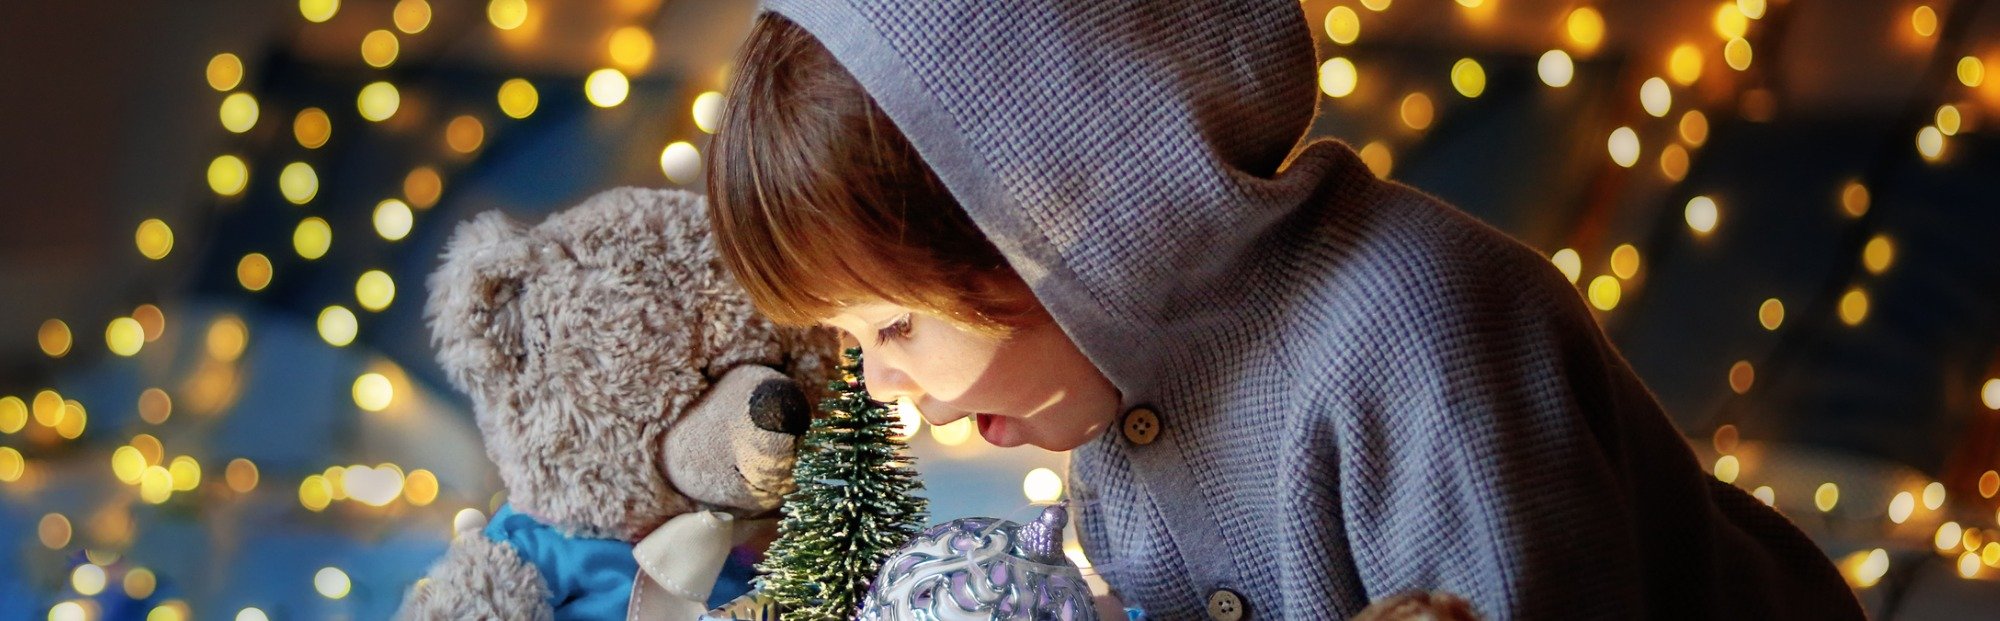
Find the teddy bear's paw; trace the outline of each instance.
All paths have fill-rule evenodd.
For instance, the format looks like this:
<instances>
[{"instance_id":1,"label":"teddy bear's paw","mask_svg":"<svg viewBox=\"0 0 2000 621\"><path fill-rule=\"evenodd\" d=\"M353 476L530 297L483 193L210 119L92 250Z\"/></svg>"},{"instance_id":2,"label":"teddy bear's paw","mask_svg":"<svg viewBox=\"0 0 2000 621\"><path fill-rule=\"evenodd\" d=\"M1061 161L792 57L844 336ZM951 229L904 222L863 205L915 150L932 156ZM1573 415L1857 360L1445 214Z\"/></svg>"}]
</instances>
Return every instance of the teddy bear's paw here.
<instances>
[{"instance_id":1,"label":"teddy bear's paw","mask_svg":"<svg viewBox=\"0 0 2000 621\"><path fill-rule=\"evenodd\" d=\"M399 621L494 620L552 621L555 613L548 602L549 592L543 578L535 567L521 559L510 546L478 536L475 530L474 536L459 536L444 557L410 591L396 617Z\"/></svg>"}]
</instances>

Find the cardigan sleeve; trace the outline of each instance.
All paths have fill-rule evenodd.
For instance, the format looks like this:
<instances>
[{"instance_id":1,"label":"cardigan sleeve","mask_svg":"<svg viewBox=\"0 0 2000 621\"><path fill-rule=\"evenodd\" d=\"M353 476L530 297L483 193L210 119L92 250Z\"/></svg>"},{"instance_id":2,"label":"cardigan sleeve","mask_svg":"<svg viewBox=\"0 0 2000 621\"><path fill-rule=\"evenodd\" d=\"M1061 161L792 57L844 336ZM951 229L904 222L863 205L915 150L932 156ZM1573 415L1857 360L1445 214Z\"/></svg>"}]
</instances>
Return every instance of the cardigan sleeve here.
<instances>
[{"instance_id":1,"label":"cardigan sleeve","mask_svg":"<svg viewBox=\"0 0 2000 621\"><path fill-rule=\"evenodd\" d=\"M1412 589L1441 589L1462 595L1488 618L1657 618L1787 617L1822 606L1835 618L1858 617L1853 597L1812 543L1772 510L1706 475L1656 401L1605 337L1573 288L1535 255L1535 265L1488 260L1482 271L1437 266L1409 279L1362 332L1347 388L1353 410L1336 416L1338 482L1350 550L1370 600Z\"/></svg>"}]
</instances>

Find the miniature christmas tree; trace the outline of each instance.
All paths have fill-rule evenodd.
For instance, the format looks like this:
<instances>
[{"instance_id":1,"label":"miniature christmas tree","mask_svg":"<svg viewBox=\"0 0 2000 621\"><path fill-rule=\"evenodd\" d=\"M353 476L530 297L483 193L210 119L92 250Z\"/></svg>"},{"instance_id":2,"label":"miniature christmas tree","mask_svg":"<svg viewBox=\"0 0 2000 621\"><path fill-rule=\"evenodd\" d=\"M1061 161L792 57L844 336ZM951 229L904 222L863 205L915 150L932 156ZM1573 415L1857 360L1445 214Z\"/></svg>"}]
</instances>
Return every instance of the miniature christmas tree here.
<instances>
[{"instance_id":1,"label":"miniature christmas tree","mask_svg":"<svg viewBox=\"0 0 2000 621\"><path fill-rule=\"evenodd\" d=\"M766 575L759 581L762 592L780 606L787 621L852 619L883 559L918 532L927 518L927 500L910 494L921 487L910 459L904 452L906 441L895 437L897 418L887 405L869 400L862 374L860 348L846 349L840 377L828 384L834 395L821 403L822 416L813 421L801 444L794 472L797 489L788 496L778 535L758 569Z\"/></svg>"}]
</instances>

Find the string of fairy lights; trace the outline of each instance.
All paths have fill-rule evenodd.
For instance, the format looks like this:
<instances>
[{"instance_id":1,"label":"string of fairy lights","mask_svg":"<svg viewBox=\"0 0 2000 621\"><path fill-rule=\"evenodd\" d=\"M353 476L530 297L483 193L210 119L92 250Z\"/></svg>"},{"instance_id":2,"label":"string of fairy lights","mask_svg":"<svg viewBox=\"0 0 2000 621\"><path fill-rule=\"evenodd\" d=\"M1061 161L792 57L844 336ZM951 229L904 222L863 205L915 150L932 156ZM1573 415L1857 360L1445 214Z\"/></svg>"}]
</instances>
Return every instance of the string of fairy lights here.
<instances>
[{"instance_id":1,"label":"string of fairy lights","mask_svg":"<svg viewBox=\"0 0 2000 621\"><path fill-rule=\"evenodd\" d=\"M1660 177L1671 185L1687 178L1711 132L1711 114L1735 114L1750 122L1769 122L1778 109L1775 96L1764 84L1758 50L1774 57L1779 50L1759 38L1783 18L1785 0L1727 0L1708 3L1710 33L1691 33L1665 49L1631 56L1658 59L1659 65L1636 60L1618 68L1637 85L1632 116L1603 131L1606 176L1638 167L1656 133L1666 143L1652 148ZM1949 20L1931 2L1912 2L1899 9L1904 18L1881 33L1888 43L1929 50L1946 75L1921 95L1922 113L1890 157L1916 157L1934 166L1950 165L1950 140L1974 129L1975 111L2000 109L2000 88L1986 81L1985 68L2000 58L1981 58L1961 36L1971 19ZM1925 537L1964 579L1992 580L2000 575L2000 512L1965 523L1944 519L1948 513L1972 511L1976 505L1947 506L1947 485L1939 481L1904 481L1884 507L1862 512L1857 518L1890 525L1900 535L1923 521ZM1852 222L1857 236L1851 252L1857 271L1839 270L1827 302L1806 301L1807 317L1825 311L1849 329L1864 325L1870 312L1869 279L1885 276L1896 261L1896 241L1871 210L1871 179L1857 176L1828 191L1833 211ZM1308 18L1317 18L1315 33L1333 44L1319 66L1319 87L1325 96L1339 101L1360 92L1369 72L1350 54L1372 21L1386 19L1394 0L1364 0L1323 3L1307 1ZM1549 258L1604 318L1630 300L1641 281L1642 246L1667 249L1673 229L1660 227L1649 240L1616 244L1607 255L1603 273L1587 274L1583 246L1563 247ZM1535 74L1546 89L1571 88L1580 60L1594 55L1607 37L1606 20L1598 8L1585 4L1565 9L1550 26L1558 41L1534 60ZM1713 424L1714 477L1749 488L1749 446L1733 423ZM1661 216L1698 240L1711 236L1726 220L1725 198L1707 192L1687 197L1683 206ZM1406 128L1421 133L1435 125L1449 105L1419 88L1395 97L1375 97ZM1873 587L1889 572L1889 550L1872 547L1838 559L1843 574L1858 590ZM1467 56L1439 69L1451 92L1465 100L1479 99L1489 87L1486 66ZM1790 332L1776 351L1787 352L1808 333L1799 326L1787 331L1787 301L1771 296L1756 307L1753 320L1767 332ZM1395 164L1391 139L1367 140L1356 151L1378 176L1389 177ZM1745 358L1730 365L1725 379L1733 395L1747 395L1755 384L1758 364ZM1811 490L1809 504L1821 514L1833 514L1841 502L1839 484L1827 480ZM1474 24L1493 21L1499 0L1454 0L1462 17ZM1986 501L2000 494L2000 472L1986 468L1969 487ZM2000 378L1989 377L1979 387L1979 401L1989 410L2000 410ZM1770 485L1756 485L1751 494L1776 506L1779 493ZM1693 89L1705 81L1724 81L1732 97L1716 99L1716 89ZM1961 15L1973 15L1978 2L1956 2L1948 9ZM1443 11L1449 4L1428 3L1418 10ZM1786 359L1774 352L1770 363L1780 364ZM1589 209L1610 209L1609 199Z\"/></svg>"},{"instance_id":2,"label":"string of fairy lights","mask_svg":"<svg viewBox=\"0 0 2000 621\"><path fill-rule=\"evenodd\" d=\"M240 363L252 335L245 318L225 311L209 319L200 339L201 360L179 385L147 387L136 400L141 429L107 453L110 475L144 505L227 503L259 493L295 494L300 511L382 516L384 511L462 513L491 499L455 498L437 474L392 463L333 465L270 485L256 463L241 456L213 463L173 449L159 437L172 425L214 426L241 391ZM1709 2L1708 32L1696 32L1620 70L1638 73L1631 114L1602 129L1606 160L1599 176L1626 174L1651 154L1661 179L1673 185L1689 176L1716 120L1732 114L1752 122L1771 121L1778 103L1758 74L1780 50L1761 38L1788 8L1783 0ZM304 155L267 173L241 152L219 153L202 171L208 198L221 207L243 199L254 183L273 183L284 201L305 211L320 198L320 170L311 155L329 144L348 105L364 123L350 132L410 123L412 94L387 77L360 86L351 101L326 101L280 114L246 85L246 60L221 51L204 67L205 84L220 96L215 117L227 135L244 137L277 121ZM533 117L549 84L511 76L491 85L490 107L456 114L427 130L441 134L445 158L408 169L395 194L375 200L365 232L339 231L344 243L395 244L407 239L444 195L449 176L469 164L508 123ZM1986 80L1985 65L2000 61L1965 52L1966 41L1952 42L1956 22L1928 3L1910 3L1886 37L1901 45L1929 47L1949 72L1899 153L1939 166L1950 165L1952 139L1973 130L1981 112L2000 108L2000 86ZM112 551L129 546L135 529L128 509L72 518L56 511L40 518L35 538L52 553L82 548L83 559L68 568L69 597L49 609L50 620L98 619L105 614L97 598L118 591L134 601L150 601L162 577ZM1584 238L1549 257L1593 307L1608 317L1640 291L1642 256L1665 254L1661 234L1708 237L1727 222L1728 199L1712 192L1675 200L1653 238L1615 244L1600 268L1586 268L1585 256L1598 241ZM2000 578L2000 516L1967 518L1968 503L1950 504L1944 481L1906 481L1886 505L1860 516L1905 531L1921 525L1924 539L1966 579ZM1772 296L1756 307L1753 318L1765 331L1782 332L1799 317L1830 313L1844 326L1861 327L1870 313L1867 279L1885 276L1896 262L1896 239L1879 226L1869 177L1856 177L1828 190L1832 211L1854 223L1858 273L1844 278L1825 303L1794 301L1791 320L1784 300ZM1348 50L1360 44L1372 24L1395 11L1455 9L1474 24L1494 21L1502 0L1469 0L1414 8L1417 0L1306 0L1307 16L1331 47L1319 67L1318 86L1328 99L1355 98L1374 74ZM34 450L75 455L89 425L89 412L75 396L47 389L25 396L0 395L0 434L19 437ZM1556 41L1532 62L1541 89L1572 89L1581 65L1596 56L1609 34L1601 8L1583 4L1566 9L1550 26ZM1444 95L1418 88L1390 98L1392 119L1418 136L1440 124L1458 103L1478 100L1489 88L1487 65L1467 56L1437 68ZM604 65L581 79L584 98L597 108L617 108L632 94L631 75L644 72L656 55L652 33L635 20L604 35ZM301 215L291 229L290 252L246 251L234 261L232 279L245 296L267 291L288 265L324 260L332 249L337 227L321 215ZM388 270L369 268L353 276L353 301L322 306L310 319L322 341L337 349L354 345L369 317L395 304L398 285ZM435 16L427 0L398 0L384 20L359 40L358 56L371 70L387 70L403 60L403 42L426 34ZM113 356L132 358L162 349L168 318L159 304L146 303L104 321L104 347ZM378 358L353 380L351 397L363 416L394 415L409 408L414 386L398 365ZM1713 427L1714 477L1746 488L1754 481L1756 447L1726 422ZM485 35L505 39L532 36L545 8L527 0L482 0ZM31 493L47 483L49 465L9 445L0 448L0 491ZM701 177L697 135L661 147L658 168L669 183L692 184ZM1839 559L1840 570L1857 589L1873 588L1889 572L1889 550L1873 547ZM163 262L175 250L174 226L152 217L136 225L132 243L146 261ZM54 362L70 357L85 339L64 319L50 318L36 330L39 349ZM1024 497L1037 503L1061 498L1065 485L1056 471L1036 467L1021 480ZM714 132L722 95L708 90L691 97L688 122L700 133ZM1367 140L1357 151L1374 173L1387 178L1395 169L1395 139ZM341 567L320 568L310 587L329 600L347 597L354 585ZM306 29L327 23L344 9L338 0L298 0L298 16ZM974 432L969 419L928 429L936 445L963 451ZM1724 379L1737 396L1752 391L1760 365L1747 359L1733 362ZM149 607L147 621L178 621L196 616L191 603L172 597ZM1811 507L1833 516L1840 507L1840 486L1828 480L1810 491ZM1972 487L1983 500L2000 495L2000 472L1985 470ZM917 436L926 425L907 402L899 408L905 436ZM1981 385L1980 403L2000 411L2000 377ZM253 605L234 610L237 621L268 621L270 613ZM1778 490L1760 483L1751 494L1778 506ZM1727 99L1694 87L1714 82L1730 85ZM1582 218L1602 218L1610 202L1599 198ZM1089 566L1072 541L1066 551L1083 566Z\"/></svg>"}]
</instances>

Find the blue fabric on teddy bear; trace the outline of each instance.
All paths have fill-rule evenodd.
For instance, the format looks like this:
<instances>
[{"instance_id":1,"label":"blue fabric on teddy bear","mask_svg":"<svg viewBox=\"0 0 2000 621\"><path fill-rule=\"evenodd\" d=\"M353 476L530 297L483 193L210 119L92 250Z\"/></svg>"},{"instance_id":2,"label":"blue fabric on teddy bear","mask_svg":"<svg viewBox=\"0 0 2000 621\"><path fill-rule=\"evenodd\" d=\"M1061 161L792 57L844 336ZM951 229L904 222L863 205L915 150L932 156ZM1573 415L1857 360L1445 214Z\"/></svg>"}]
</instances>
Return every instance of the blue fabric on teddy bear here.
<instances>
[{"instance_id":1,"label":"blue fabric on teddy bear","mask_svg":"<svg viewBox=\"0 0 2000 621\"><path fill-rule=\"evenodd\" d=\"M638 569L631 543L614 539L569 536L531 516L515 511L510 504L503 504L494 514L482 532L489 540L510 545L524 561L535 566L550 592L549 604L554 608L556 621L626 619L632 586ZM741 548L729 556L708 601L710 606L718 606L748 591L754 571L753 562Z\"/></svg>"}]
</instances>

